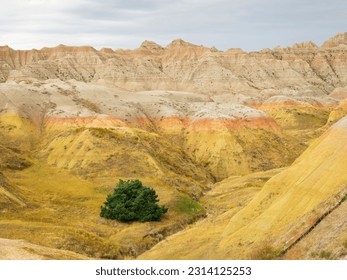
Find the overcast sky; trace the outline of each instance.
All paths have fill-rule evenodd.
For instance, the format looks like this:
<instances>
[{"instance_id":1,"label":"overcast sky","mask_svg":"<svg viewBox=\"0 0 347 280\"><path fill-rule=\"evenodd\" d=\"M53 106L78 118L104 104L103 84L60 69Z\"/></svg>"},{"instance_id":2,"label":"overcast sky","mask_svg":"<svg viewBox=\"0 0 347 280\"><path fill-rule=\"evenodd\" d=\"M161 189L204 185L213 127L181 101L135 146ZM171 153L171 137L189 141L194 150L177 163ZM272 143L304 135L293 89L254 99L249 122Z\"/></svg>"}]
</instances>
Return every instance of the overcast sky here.
<instances>
[{"instance_id":1,"label":"overcast sky","mask_svg":"<svg viewBox=\"0 0 347 280\"><path fill-rule=\"evenodd\" d=\"M91 45L98 49L103 47L136 49L144 40L151 40L165 46L178 37L197 45L214 46L222 50L234 47L240 47L248 51L281 45L282 47L289 46L295 43L311 40L319 45L337 33L347 31L347 0L160 0L121 0L0 0L0 45L7 45L16 49L39 49L45 46L51 47L59 44L72 45Z\"/></svg>"}]
</instances>

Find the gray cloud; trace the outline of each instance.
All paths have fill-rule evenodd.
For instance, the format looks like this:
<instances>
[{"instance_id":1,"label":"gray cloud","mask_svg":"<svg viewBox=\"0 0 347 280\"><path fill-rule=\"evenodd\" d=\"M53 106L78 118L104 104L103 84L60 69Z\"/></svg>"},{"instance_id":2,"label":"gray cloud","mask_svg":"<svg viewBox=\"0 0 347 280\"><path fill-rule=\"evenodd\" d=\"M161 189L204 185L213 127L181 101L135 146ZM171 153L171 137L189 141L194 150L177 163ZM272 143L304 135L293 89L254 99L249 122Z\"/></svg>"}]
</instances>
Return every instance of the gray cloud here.
<instances>
[{"instance_id":1,"label":"gray cloud","mask_svg":"<svg viewBox=\"0 0 347 280\"><path fill-rule=\"evenodd\" d=\"M314 40L318 45L336 33L346 31L347 21L345 14L347 4L346 0L332 0L328 2L321 0L283 0L279 1L271 0L199 0L178 0L174 1L134 0L121 1L117 0L13 0L0 0L4 2L0 11L0 45L7 44L15 48L26 49L57 45L61 43L69 45L91 45L97 48L105 47L120 48L136 48L145 39L152 40L164 45L176 38L182 38L193 43L225 49L232 47L241 47L247 50L255 50L278 45L287 46L299 41Z\"/></svg>"}]
</instances>

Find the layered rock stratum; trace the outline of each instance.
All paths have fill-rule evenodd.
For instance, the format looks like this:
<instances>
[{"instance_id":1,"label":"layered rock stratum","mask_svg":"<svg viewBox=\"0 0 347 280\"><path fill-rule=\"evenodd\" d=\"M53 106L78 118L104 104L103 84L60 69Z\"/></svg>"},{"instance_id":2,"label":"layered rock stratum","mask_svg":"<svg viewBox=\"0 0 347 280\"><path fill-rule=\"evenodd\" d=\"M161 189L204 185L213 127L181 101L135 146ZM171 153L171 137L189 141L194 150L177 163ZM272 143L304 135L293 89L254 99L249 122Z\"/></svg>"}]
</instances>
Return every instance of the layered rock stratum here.
<instances>
[{"instance_id":1,"label":"layered rock stratum","mask_svg":"<svg viewBox=\"0 0 347 280\"><path fill-rule=\"evenodd\" d=\"M330 93L334 88L346 86L346 33L341 33L328 40L320 47L311 42L296 44L291 47L283 48L265 49L259 52L245 52L239 49L231 49L225 52L188 43L180 39L174 41L164 48L153 42L146 41L136 50L119 50L103 49L99 51L91 47L71 47L62 45L52 48L44 48L40 50L16 51L7 46L0 47L0 82L18 80L28 77L40 80L57 79L64 81L72 79L79 81L88 82L105 81L125 90L179 90L206 93L219 93L255 95L265 95L271 89L281 93L301 95L305 93L315 96Z\"/></svg>"},{"instance_id":2,"label":"layered rock stratum","mask_svg":"<svg viewBox=\"0 0 347 280\"><path fill-rule=\"evenodd\" d=\"M164 47L147 40L136 50L95 49L91 47L73 47L61 45L40 50L18 51L6 46L0 47L0 218L1 238L27 241L2 241L1 246L20 248L24 245L41 252L48 246L54 249L48 258L84 258L163 258L260 258L264 250L273 254L266 257L301 258L320 257L320 252L303 253L303 246L317 242L317 232L327 232L325 225L333 214L343 225L347 222L340 213L346 184L345 131L347 72L347 48L346 33L340 33L328 40L320 47L309 41L282 48L265 49L258 52L246 52L236 48L225 51L195 45L179 39ZM138 223L124 224L100 218L98 212L106 194L112 190L117 180L137 178L155 188L161 200L169 209L162 222L145 224ZM328 246L333 258L344 258L344 225L326 237L338 239L333 248ZM39 254L27 254L21 248L17 258L46 258ZM321 240L319 244L327 245L328 241Z\"/></svg>"}]
</instances>

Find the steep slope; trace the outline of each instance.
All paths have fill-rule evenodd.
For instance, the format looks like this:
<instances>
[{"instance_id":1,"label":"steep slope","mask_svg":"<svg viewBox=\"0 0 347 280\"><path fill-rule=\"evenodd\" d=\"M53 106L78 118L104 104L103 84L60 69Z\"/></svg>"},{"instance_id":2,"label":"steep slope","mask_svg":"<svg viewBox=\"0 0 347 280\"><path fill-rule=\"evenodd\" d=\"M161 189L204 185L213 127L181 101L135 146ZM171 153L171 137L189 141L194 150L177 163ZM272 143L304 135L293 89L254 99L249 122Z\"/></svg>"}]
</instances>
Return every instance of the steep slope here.
<instances>
[{"instance_id":1,"label":"steep slope","mask_svg":"<svg viewBox=\"0 0 347 280\"><path fill-rule=\"evenodd\" d=\"M331 92L329 96L330 96L339 100L340 100L340 102L338 106L334 108L334 110L330 113L328 121L328 124L331 124L337 121L347 115L347 87L342 87L344 88L335 88L334 91Z\"/></svg>"},{"instance_id":2,"label":"steep slope","mask_svg":"<svg viewBox=\"0 0 347 280\"><path fill-rule=\"evenodd\" d=\"M230 246L231 242L244 244L238 247L246 247L253 242L252 247L266 241L270 243L276 248L282 249L287 247L304 233L328 211L337 205L346 194L346 187L347 179L345 158L347 151L347 118L345 117L331 128L321 137L312 144L294 163L289 169L271 179L265 186L260 194L244 209L233 217L223 233L223 238L219 248L228 248L222 255L227 256L237 255L238 246ZM249 249L244 251L243 257L251 253Z\"/></svg>"},{"instance_id":3,"label":"steep slope","mask_svg":"<svg viewBox=\"0 0 347 280\"><path fill-rule=\"evenodd\" d=\"M16 170L20 171L25 169L33 164L18 153L20 151L14 151L0 144L0 206L0 212L4 212L22 207L26 207L27 205L25 199L22 192L16 187L11 185L6 177L3 172L10 170Z\"/></svg>"},{"instance_id":4,"label":"steep slope","mask_svg":"<svg viewBox=\"0 0 347 280\"><path fill-rule=\"evenodd\" d=\"M275 258L302 236L309 232L314 225L328 213L343 203L347 190L346 158L347 152L347 116L338 122L319 138L294 162L292 166L270 179L256 196L243 208L235 213L234 208L214 218L209 227L203 221L195 225L191 229L171 237L167 241L160 243L142 255L143 259L158 259L176 258L183 259L190 258L194 259L215 258L227 259L240 258ZM204 237L196 238L202 242L194 242L194 235L198 232L204 232ZM179 245L189 241L190 246L185 248ZM228 216L232 218L225 223L223 217ZM340 222L345 223L345 216L341 216Z\"/></svg>"},{"instance_id":5,"label":"steep slope","mask_svg":"<svg viewBox=\"0 0 347 280\"><path fill-rule=\"evenodd\" d=\"M319 223L310 233L305 236L297 243L289 249L284 256L285 259L331 259L335 260L338 259L347 259L347 221L346 217L347 209L347 203L344 202Z\"/></svg>"},{"instance_id":6,"label":"steep slope","mask_svg":"<svg viewBox=\"0 0 347 280\"><path fill-rule=\"evenodd\" d=\"M27 205L26 204L22 196L18 190L9 184L7 178L2 174L4 173L0 172L0 206L1 212L20 207L24 207Z\"/></svg>"}]
</instances>

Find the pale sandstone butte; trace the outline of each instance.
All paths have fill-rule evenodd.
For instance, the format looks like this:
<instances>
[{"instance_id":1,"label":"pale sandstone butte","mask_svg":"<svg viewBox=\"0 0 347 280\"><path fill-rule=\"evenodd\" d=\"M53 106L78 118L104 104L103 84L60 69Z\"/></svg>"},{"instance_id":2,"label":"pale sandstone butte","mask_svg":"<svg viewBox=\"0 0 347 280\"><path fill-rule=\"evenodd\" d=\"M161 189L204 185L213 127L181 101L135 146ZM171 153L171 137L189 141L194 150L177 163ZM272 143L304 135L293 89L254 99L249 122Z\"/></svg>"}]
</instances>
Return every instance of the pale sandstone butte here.
<instances>
[{"instance_id":1,"label":"pale sandstone butte","mask_svg":"<svg viewBox=\"0 0 347 280\"><path fill-rule=\"evenodd\" d=\"M334 36L323 43L322 48L332 48L342 46L346 47L347 43L347 33L345 32L343 33L339 33Z\"/></svg>"},{"instance_id":2,"label":"pale sandstone butte","mask_svg":"<svg viewBox=\"0 0 347 280\"><path fill-rule=\"evenodd\" d=\"M16 51L6 46L0 47L0 81L34 78L41 80L57 78L63 80L73 79L86 82L95 81L110 81L116 86L130 90L153 90L157 89L180 90L187 90L206 93L218 93L222 92L256 94L265 89L275 89L281 92L296 91L300 93L307 92L313 95L322 95L330 92L336 87L342 87L347 85L346 49L346 33L340 33L326 42L319 49L313 42L308 42L297 44L292 47L268 49L257 52L246 53L239 49L231 49L225 52L188 43L180 39L174 41L165 48L153 42L146 41L136 50L119 50L103 49L98 51L91 47L71 47L62 45L52 48L44 48L40 50L22 51Z\"/></svg>"}]
</instances>

